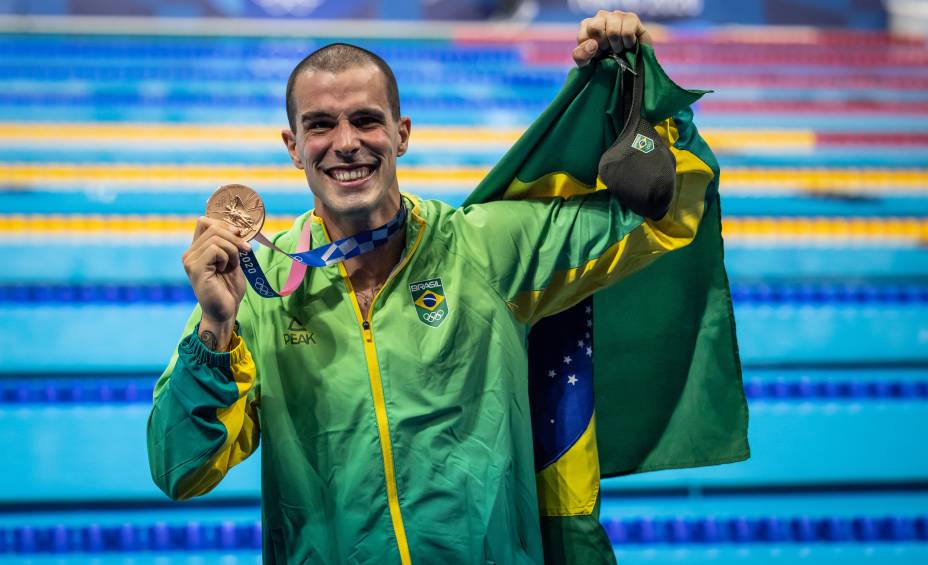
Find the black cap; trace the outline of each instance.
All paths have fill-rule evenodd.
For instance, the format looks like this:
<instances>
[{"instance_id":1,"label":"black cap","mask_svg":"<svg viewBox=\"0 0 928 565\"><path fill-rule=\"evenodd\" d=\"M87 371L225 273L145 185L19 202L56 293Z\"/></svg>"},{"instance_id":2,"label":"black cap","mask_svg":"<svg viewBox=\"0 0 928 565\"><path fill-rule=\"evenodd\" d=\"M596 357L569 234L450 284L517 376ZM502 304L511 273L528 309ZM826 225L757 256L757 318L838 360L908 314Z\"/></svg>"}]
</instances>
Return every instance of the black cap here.
<instances>
[{"instance_id":1,"label":"black cap","mask_svg":"<svg viewBox=\"0 0 928 565\"><path fill-rule=\"evenodd\" d=\"M653 219L661 219L667 212L673 197L676 174L676 160L669 148L665 146L654 127L642 116L642 104L645 76L641 50L637 49L635 60L635 69L630 68L620 56L614 56L620 65L623 106L623 128L615 142L601 157L598 172L600 179L625 206L639 215Z\"/></svg>"}]
</instances>

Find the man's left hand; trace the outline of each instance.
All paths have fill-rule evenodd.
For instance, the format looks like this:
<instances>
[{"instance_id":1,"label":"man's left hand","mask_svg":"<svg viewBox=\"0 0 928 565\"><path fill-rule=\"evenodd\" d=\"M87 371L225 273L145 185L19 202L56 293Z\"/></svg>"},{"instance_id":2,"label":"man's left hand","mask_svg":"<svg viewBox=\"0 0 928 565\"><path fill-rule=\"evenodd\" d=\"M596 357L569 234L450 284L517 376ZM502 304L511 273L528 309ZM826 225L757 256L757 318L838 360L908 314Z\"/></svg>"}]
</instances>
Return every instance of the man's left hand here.
<instances>
[{"instance_id":1,"label":"man's left hand","mask_svg":"<svg viewBox=\"0 0 928 565\"><path fill-rule=\"evenodd\" d=\"M652 40L648 32L636 14L629 12L600 10L594 17L582 20L577 35L577 46L573 52L573 59L579 67L585 66L597 55L605 53L618 53L625 49L633 48L637 42L651 44Z\"/></svg>"}]
</instances>

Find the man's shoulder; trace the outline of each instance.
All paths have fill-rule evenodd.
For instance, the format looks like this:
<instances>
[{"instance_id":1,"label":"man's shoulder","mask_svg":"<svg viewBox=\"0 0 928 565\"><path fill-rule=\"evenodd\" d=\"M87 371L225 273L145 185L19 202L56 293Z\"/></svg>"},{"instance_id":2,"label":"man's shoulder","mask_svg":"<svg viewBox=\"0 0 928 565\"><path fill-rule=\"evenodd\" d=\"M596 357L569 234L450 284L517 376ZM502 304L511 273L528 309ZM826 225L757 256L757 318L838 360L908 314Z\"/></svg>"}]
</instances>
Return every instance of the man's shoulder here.
<instances>
[{"instance_id":1,"label":"man's shoulder","mask_svg":"<svg viewBox=\"0 0 928 565\"><path fill-rule=\"evenodd\" d=\"M422 217L427 220L443 217L454 213L455 207L442 200L433 198L425 198L413 193L403 193L407 206L411 205L411 212Z\"/></svg>"},{"instance_id":2,"label":"man's shoulder","mask_svg":"<svg viewBox=\"0 0 928 565\"><path fill-rule=\"evenodd\" d=\"M499 216L499 220L518 220L520 208L547 206L551 199L501 200L496 200L483 203L469 204L465 206L455 206L443 200L422 198L408 193L407 197L413 204L413 211L430 223L435 222L448 223L452 225L461 224L466 224L475 220L479 221L486 216Z\"/></svg>"}]
</instances>

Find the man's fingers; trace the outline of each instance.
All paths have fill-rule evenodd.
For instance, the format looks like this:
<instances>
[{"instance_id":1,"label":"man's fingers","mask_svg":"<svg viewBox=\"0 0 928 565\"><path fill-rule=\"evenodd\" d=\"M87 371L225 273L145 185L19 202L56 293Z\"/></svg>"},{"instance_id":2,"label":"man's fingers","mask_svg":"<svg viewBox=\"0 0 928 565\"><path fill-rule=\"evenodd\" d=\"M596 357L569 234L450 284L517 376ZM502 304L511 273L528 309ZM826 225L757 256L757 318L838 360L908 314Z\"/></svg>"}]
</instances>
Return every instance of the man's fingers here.
<instances>
[{"instance_id":1,"label":"man's fingers","mask_svg":"<svg viewBox=\"0 0 928 565\"><path fill-rule=\"evenodd\" d=\"M232 261L232 256L220 244L214 243L205 248L204 258L208 258L208 263L214 266L217 273L224 273L228 271Z\"/></svg>"},{"instance_id":2,"label":"man's fingers","mask_svg":"<svg viewBox=\"0 0 928 565\"><path fill-rule=\"evenodd\" d=\"M619 53L625 49L631 49L639 42L647 44L651 44L651 38L648 32L637 15L629 12L599 10L595 16L581 21L577 36L577 46L572 53L572 57L577 65L582 67L589 63L598 53L606 52Z\"/></svg>"},{"instance_id":3,"label":"man's fingers","mask_svg":"<svg viewBox=\"0 0 928 565\"><path fill-rule=\"evenodd\" d=\"M620 33L622 44L627 49L633 48L638 40L639 35L643 34L645 30L640 20L636 14L632 13L625 13L619 18L621 27Z\"/></svg>"},{"instance_id":4,"label":"man's fingers","mask_svg":"<svg viewBox=\"0 0 928 565\"><path fill-rule=\"evenodd\" d=\"M229 272L237 268L239 264L239 250L237 246L231 242L220 237L216 236L211 239L211 245L217 247L223 251L225 256L221 266L217 263L217 271L224 273Z\"/></svg>"},{"instance_id":5,"label":"man's fingers","mask_svg":"<svg viewBox=\"0 0 928 565\"><path fill-rule=\"evenodd\" d=\"M236 230L229 224L223 221L205 216L202 216L198 218L194 234L194 240L211 228L221 228L235 235L239 233L234 233Z\"/></svg>"},{"instance_id":6,"label":"man's fingers","mask_svg":"<svg viewBox=\"0 0 928 565\"><path fill-rule=\"evenodd\" d=\"M196 224L193 239L194 243L198 237L212 225L213 220L204 216L198 217L198 219Z\"/></svg>"},{"instance_id":7,"label":"man's fingers","mask_svg":"<svg viewBox=\"0 0 928 565\"><path fill-rule=\"evenodd\" d=\"M227 241L216 238L205 248L199 258L200 260L206 262L201 266L212 265L216 272L222 274L227 274L237 269L239 265L239 257L237 249Z\"/></svg>"},{"instance_id":8,"label":"man's fingers","mask_svg":"<svg viewBox=\"0 0 928 565\"><path fill-rule=\"evenodd\" d=\"M599 49L597 40L591 39L587 39L575 48L572 54L574 60L578 67L586 66L595 56Z\"/></svg>"},{"instance_id":9,"label":"man's fingers","mask_svg":"<svg viewBox=\"0 0 928 565\"><path fill-rule=\"evenodd\" d=\"M577 36L577 42L578 46L582 44L590 38L588 31L588 25L591 18L586 18L581 21Z\"/></svg>"},{"instance_id":10,"label":"man's fingers","mask_svg":"<svg viewBox=\"0 0 928 565\"><path fill-rule=\"evenodd\" d=\"M240 231L224 222L207 218L201 218L198 222L198 233L191 245L191 250L203 244L205 241L214 236L218 236L230 242L242 251L246 251L251 248L248 243L240 237ZM205 229L199 232L199 229L201 225L206 225Z\"/></svg>"},{"instance_id":11,"label":"man's fingers","mask_svg":"<svg viewBox=\"0 0 928 565\"><path fill-rule=\"evenodd\" d=\"M622 31L624 18L620 15L613 13L606 18L606 36L612 51L617 54L623 50L623 40Z\"/></svg>"},{"instance_id":12,"label":"man's fingers","mask_svg":"<svg viewBox=\"0 0 928 565\"><path fill-rule=\"evenodd\" d=\"M192 277L199 279L211 271L219 271L224 268L227 261L220 258L217 262L216 252L221 249L216 245L209 243L202 246L185 254L183 261L186 272Z\"/></svg>"},{"instance_id":13,"label":"man's fingers","mask_svg":"<svg viewBox=\"0 0 928 565\"><path fill-rule=\"evenodd\" d=\"M213 270L225 274L235 270L239 265L239 258L240 248L233 242L218 234L214 234L207 237L201 236L196 245L187 251L183 257L183 262L186 272L197 275Z\"/></svg>"},{"instance_id":14,"label":"man's fingers","mask_svg":"<svg viewBox=\"0 0 928 565\"><path fill-rule=\"evenodd\" d=\"M595 17L589 19L587 26L587 33L590 38L596 40L600 50L607 50L609 47L609 43L606 34L606 22L608 12L600 10Z\"/></svg>"}]
</instances>

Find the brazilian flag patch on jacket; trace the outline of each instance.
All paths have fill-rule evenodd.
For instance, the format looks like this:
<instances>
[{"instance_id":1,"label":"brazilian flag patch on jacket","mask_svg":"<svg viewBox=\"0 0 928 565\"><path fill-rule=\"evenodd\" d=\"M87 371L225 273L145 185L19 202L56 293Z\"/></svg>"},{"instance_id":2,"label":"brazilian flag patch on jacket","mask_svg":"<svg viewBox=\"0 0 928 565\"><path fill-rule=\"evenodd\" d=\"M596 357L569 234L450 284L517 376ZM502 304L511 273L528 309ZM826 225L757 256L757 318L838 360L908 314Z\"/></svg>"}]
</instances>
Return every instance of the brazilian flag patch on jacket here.
<instances>
[{"instance_id":1,"label":"brazilian flag patch on jacket","mask_svg":"<svg viewBox=\"0 0 928 565\"><path fill-rule=\"evenodd\" d=\"M432 327L438 327L448 315L449 311L441 279L436 278L423 281L411 283L409 287L419 320Z\"/></svg>"}]
</instances>

